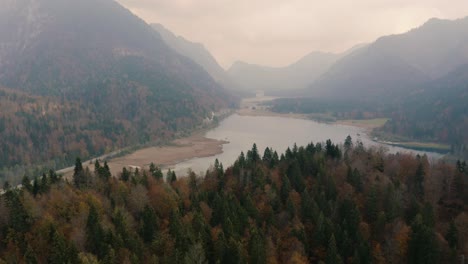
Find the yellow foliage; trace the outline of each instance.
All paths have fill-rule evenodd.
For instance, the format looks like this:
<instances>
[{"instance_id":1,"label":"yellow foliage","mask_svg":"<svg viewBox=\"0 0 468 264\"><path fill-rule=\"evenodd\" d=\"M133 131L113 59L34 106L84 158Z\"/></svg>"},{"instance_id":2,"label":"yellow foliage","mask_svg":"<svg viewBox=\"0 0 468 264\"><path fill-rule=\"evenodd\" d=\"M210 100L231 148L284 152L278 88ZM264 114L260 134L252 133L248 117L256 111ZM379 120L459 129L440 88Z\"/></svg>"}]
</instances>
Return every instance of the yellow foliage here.
<instances>
[{"instance_id":1,"label":"yellow foliage","mask_svg":"<svg viewBox=\"0 0 468 264\"><path fill-rule=\"evenodd\" d=\"M99 262L96 257L92 254L88 253L80 253L79 256L80 262L83 264L99 264Z\"/></svg>"}]
</instances>

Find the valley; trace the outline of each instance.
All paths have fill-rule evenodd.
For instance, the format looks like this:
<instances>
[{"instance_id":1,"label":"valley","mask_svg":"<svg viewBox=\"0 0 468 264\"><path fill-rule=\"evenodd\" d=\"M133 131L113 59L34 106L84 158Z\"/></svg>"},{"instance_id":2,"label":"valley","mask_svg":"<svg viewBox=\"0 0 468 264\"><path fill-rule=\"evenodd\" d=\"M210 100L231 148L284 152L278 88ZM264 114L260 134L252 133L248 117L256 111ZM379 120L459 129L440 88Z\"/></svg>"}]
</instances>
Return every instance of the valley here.
<instances>
[{"instance_id":1,"label":"valley","mask_svg":"<svg viewBox=\"0 0 468 264\"><path fill-rule=\"evenodd\" d=\"M262 264L271 263L376 264L399 263L418 264L463 263L468 249L468 17L446 13L435 3L424 3L444 19L434 18L412 9L403 9L398 0L372 4L336 4L329 10L318 8L328 20L313 14L315 8L333 1L204 1L82 0L0 0L0 263L58 264L175 263L190 264L245 263ZM353 11L353 17L336 11L342 6ZM444 4L464 11L468 5Z\"/></svg>"}]
</instances>

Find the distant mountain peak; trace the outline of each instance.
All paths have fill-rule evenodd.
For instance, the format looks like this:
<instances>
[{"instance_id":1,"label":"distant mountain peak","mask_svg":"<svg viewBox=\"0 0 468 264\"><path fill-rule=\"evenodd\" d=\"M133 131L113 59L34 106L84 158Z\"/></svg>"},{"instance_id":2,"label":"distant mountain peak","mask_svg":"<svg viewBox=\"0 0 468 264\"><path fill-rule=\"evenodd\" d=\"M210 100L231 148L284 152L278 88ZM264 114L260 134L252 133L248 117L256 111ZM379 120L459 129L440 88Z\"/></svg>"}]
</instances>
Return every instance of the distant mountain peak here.
<instances>
[{"instance_id":1,"label":"distant mountain peak","mask_svg":"<svg viewBox=\"0 0 468 264\"><path fill-rule=\"evenodd\" d=\"M237 90L237 86L226 73L224 69L220 66L216 60L205 47L202 43L198 43L190 41L181 36L178 36L172 32L163 25L158 23L156 23L151 25L153 29L159 33L167 45L174 50L180 54L184 56L189 58L195 62L211 75L214 80L215 80L223 86L231 90Z\"/></svg>"},{"instance_id":2,"label":"distant mountain peak","mask_svg":"<svg viewBox=\"0 0 468 264\"><path fill-rule=\"evenodd\" d=\"M463 17L451 20L450 19L446 19L434 17L429 19L424 23L421 27L433 25L448 23L455 23L468 22L468 16L464 17Z\"/></svg>"},{"instance_id":3,"label":"distant mountain peak","mask_svg":"<svg viewBox=\"0 0 468 264\"><path fill-rule=\"evenodd\" d=\"M241 61L235 61L228 70L229 75L238 83L246 89L253 90L262 90L267 92L272 92L285 91L305 88L325 72L341 55L327 52L315 51L306 55L290 65L282 67L263 66Z\"/></svg>"},{"instance_id":4,"label":"distant mountain peak","mask_svg":"<svg viewBox=\"0 0 468 264\"><path fill-rule=\"evenodd\" d=\"M206 48L203 43L191 41L180 35L178 35L171 31L163 25L159 23L154 23L150 25L158 32L158 33L162 35L163 39L167 40L166 38L170 37L173 38L177 39L182 42L186 42L189 43L194 46L197 46L197 48L206 50Z\"/></svg>"}]
</instances>

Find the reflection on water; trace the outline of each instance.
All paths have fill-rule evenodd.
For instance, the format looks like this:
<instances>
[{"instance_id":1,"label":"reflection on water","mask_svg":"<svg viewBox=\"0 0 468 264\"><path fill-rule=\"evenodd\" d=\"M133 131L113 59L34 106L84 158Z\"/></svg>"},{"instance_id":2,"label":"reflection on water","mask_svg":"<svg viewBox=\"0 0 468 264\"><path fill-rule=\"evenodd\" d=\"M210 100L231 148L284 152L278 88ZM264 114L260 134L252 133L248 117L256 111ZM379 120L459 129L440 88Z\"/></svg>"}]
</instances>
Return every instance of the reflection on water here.
<instances>
[{"instance_id":1,"label":"reflection on water","mask_svg":"<svg viewBox=\"0 0 468 264\"><path fill-rule=\"evenodd\" d=\"M178 175L184 175L190 167L196 173L206 171L216 158L226 166L230 166L237 158L242 150L245 154L255 142L261 155L266 147L271 147L280 154L284 152L288 147L292 147L295 143L299 146L304 146L310 143L324 142L329 139L336 143L342 143L349 134L354 141L359 140L363 142L365 146L381 146L386 148L390 153L403 152L411 152L421 154L425 152L412 151L402 148L383 145L373 141L367 136L364 129L349 126L341 125L319 123L310 120L286 118L282 117L250 116L242 116L234 114L222 121L219 126L207 132L205 137L221 140L230 141L223 146L223 153L210 157L192 159L178 164L174 168ZM431 158L440 158L442 155L435 153L425 153Z\"/></svg>"}]
</instances>

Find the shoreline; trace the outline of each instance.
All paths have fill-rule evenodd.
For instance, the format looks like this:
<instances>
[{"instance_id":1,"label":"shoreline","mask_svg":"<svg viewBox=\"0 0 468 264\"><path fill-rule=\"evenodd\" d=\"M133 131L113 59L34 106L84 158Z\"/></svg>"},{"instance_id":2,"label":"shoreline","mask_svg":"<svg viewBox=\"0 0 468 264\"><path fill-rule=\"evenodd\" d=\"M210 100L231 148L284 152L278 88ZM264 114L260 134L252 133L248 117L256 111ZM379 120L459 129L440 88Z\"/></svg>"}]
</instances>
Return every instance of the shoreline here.
<instances>
[{"instance_id":1,"label":"shoreline","mask_svg":"<svg viewBox=\"0 0 468 264\"><path fill-rule=\"evenodd\" d=\"M335 125L342 125L355 127L364 129L368 132L371 132L375 128L381 127L387 119L385 118L366 119L360 120L348 119L329 121L325 121L317 119L312 116L307 114L293 113L279 113L275 112L265 109L260 109L241 108L243 109L238 109L235 113L241 116L250 116L257 117L255 116L278 117L301 119L308 120L320 123Z\"/></svg>"},{"instance_id":2,"label":"shoreline","mask_svg":"<svg viewBox=\"0 0 468 264\"><path fill-rule=\"evenodd\" d=\"M441 154L446 155L450 150L448 145L430 142L414 141L409 142L399 141L391 141L372 138L372 133L375 129L383 126L388 119L386 118L378 118L357 120L355 119L348 119L329 121L320 120L313 117L314 115L291 113L279 113L271 111L258 104L264 101L260 101L250 100L249 102L235 112L239 115L244 116L251 116L256 117L258 116L275 117L291 118L308 120L320 123L324 123L332 125L341 125L354 127L362 129L364 133L366 133L369 138L374 141L385 145L399 147L410 150L435 152Z\"/></svg>"},{"instance_id":3,"label":"shoreline","mask_svg":"<svg viewBox=\"0 0 468 264\"><path fill-rule=\"evenodd\" d=\"M252 116L254 117L259 116L274 117L278 117L291 118L298 119L313 120L309 118L308 117L308 116L304 114L300 114L290 113L286 114L273 112L268 110L255 110L244 108L240 109L238 109L235 113L241 116Z\"/></svg>"},{"instance_id":4,"label":"shoreline","mask_svg":"<svg viewBox=\"0 0 468 264\"><path fill-rule=\"evenodd\" d=\"M206 132L199 132L190 136L174 140L171 145L144 148L127 155L109 160L108 163L112 173L116 173L115 175L122 171L123 167L144 168L148 168L152 162L157 166L163 169L168 166L172 166L181 162L195 158L210 157L222 153L223 145L229 143L228 141L219 140L207 138L203 135Z\"/></svg>"},{"instance_id":5,"label":"shoreline","mask_svg":"<svg viewBox=\"0 0 468 264\"><path fill-rule=\"evenodd\" d=\"M223 145L229 143L228 141L218 140L205 137L206 132L215 127L210 126L193 131L190 135L173 140L161 146L147 146L136 150L128 154L111 158L107 161L112 174L118 176L124 167L131 169L147 169L151 163L152 163L164 170L179 163L196 158L211 157L223 153ZM382 118L363 120L339 120L327 122L313 119L314 117L306 114L288 113L279 113L273 112L261 105L265 100L256 100L251 98L242 102L240 108L230 112L226 117L235 114L242 116L249 116L258 117L262 116L269 117L278 117L308 120L321 123L322 122L334 125L342 125L355 127L363 129L366 134L370 135L373 129L380 127L385 123L387 119ZM106 158L103 156L83 162L84 168L88 167L91 171L94 170L94 161L97 159L102 160ZM66 178L73 176L73 167L61 171ZM380 143L391 146L396 146L388 142L380 141ZM400 147L416 150L418 149L400 145Z\"/></svg>"},{"instance_id":6,"label":"shoreline","mask_svg":"<svg viewBox=\"0 0 468 264\"><path fill-rule=\"evenodd\" d=\"M201 130L187 137L177 139L172 141L168 144L163 146L157 146L141 148L129 154L119 157L112 158L107 161L109 167L112 174L116 176L122 171L124 167L131 169L148 169L149 165L153 163L162 169L190 159L197 158L214 156L223 152L223 145L229 143L228 141L207 138L203 135L206 131ZM94 161L97 159L93 159L82 163L84 168L89 168L90 172L94 170ZM66 178L71 178L73 174L73 169L67 171L62 175Z\"/></svg>"},{"instance_id":7,"label":"shoreline","mask_svg":"<svg viewBox=\"0 0 468 264\"><path fill-rule=\"evenodd\" d=\"M398 142L382 140L373 140L376 142L387 145L399 147L412 150L421 151L425 151L434 152L440 154L445 155L449 154L450 150L450 146L448 145L434 143L428 142Z\"/></svg>"}]
</instances>

